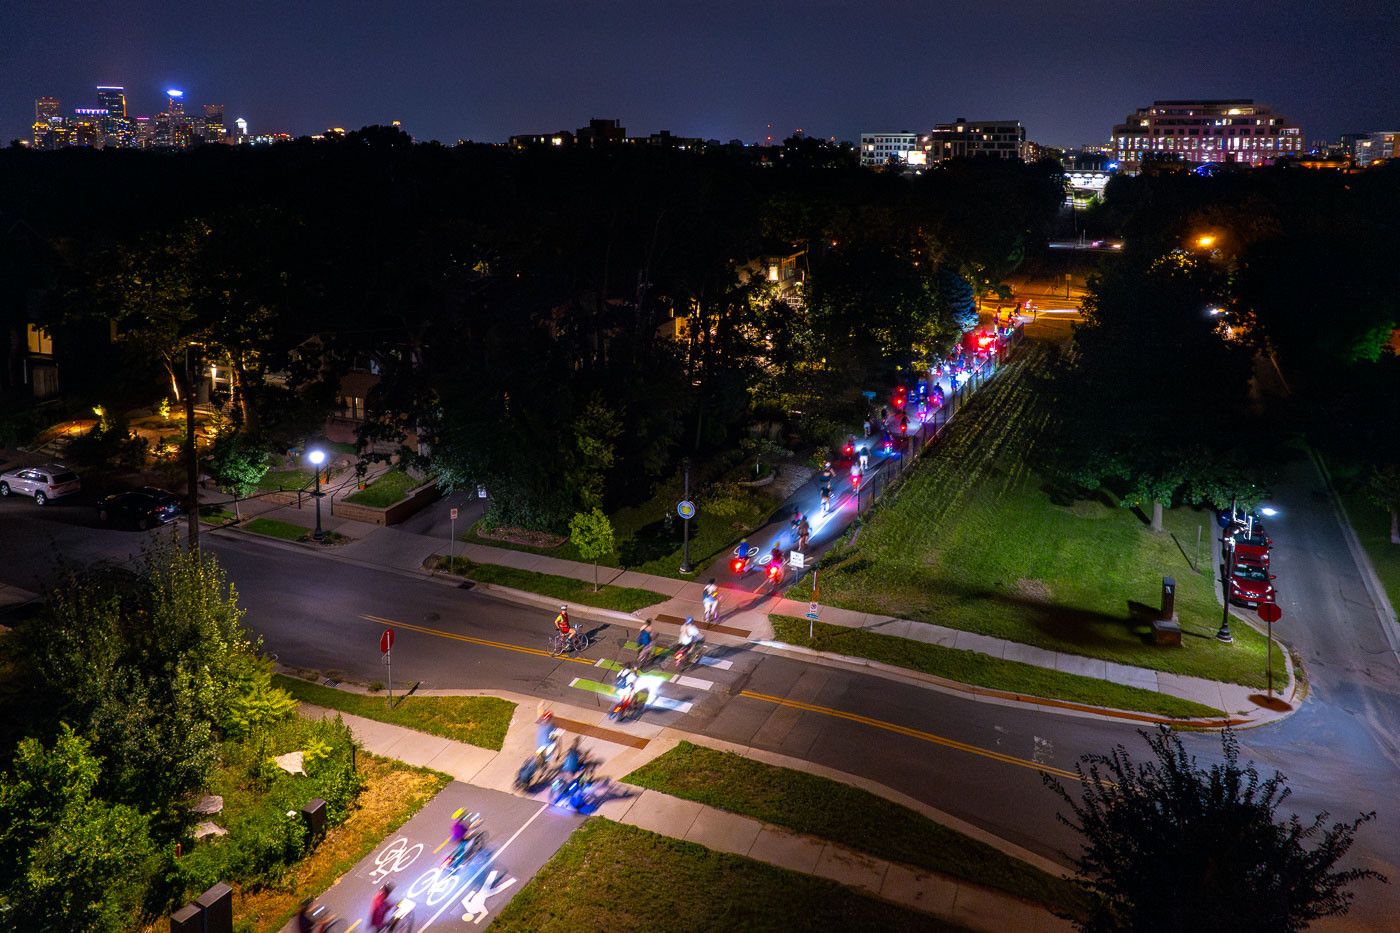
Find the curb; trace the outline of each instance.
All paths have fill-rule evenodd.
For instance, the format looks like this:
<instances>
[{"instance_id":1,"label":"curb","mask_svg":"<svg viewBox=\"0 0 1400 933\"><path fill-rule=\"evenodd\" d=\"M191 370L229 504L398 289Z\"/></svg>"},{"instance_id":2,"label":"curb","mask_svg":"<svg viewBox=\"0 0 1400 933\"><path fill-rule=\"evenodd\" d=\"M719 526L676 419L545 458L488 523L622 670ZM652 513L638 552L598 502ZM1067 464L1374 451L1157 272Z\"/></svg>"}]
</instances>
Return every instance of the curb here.
<instances>
[{"instance_id":1,"label":"curb","mask_svg":"<svg viewBox=\"0 0 1400 933\"><path fill-rule=\"evenodd\" d=\"M895 680L912 681L945 692L967 695L983 700L1001 702L1007 705L1032 705L1048 712L1059 712L1113 721L1133 721L1156 725L1185 726L1205 729L1236 728L1263 724L1274 720L1235 717L1200 719L1173 718L1149 713L1090 705L979 686L951 680L927 673L864 658L835 654L775 641L758 640L752 643L774 651L795 653L832 666L846 666L864 668L869 672Z\"/></svg>"}]
</instances>

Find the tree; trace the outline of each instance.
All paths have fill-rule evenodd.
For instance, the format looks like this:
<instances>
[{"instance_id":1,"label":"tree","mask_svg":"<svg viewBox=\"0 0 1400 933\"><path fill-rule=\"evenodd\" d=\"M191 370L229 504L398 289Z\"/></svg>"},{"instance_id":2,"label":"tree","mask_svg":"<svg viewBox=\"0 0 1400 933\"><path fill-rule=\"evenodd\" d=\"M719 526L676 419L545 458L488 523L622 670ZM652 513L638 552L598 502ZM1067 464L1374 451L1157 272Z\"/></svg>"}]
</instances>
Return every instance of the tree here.
<instances>
[{"instance_id":1,"label":"tree","mask_svg":"<svg viewBox=\"0 0 1400 933\"><path fill-rule=\"evenodd\" d=\"M1400 545L1400 467L1393 463L1383 466L1373 466L1367 476L1366 489L1369 496L1376 505L1389 511L1390 515L1390 543Z\"/></svg>"},{"instance_id":2,"label":"tree","mask_svg":"<svg viewBox=\"0 0 1400 933\"><path fill-rule=\"evenodd\" d=\"M601 510L595 507L589 512L581 512L574 515L569 522L570 540L574 543L583 559L595 561L595 593L598 589L598 558L615 550L614 532L609 519Z\"/></svg>"},{"instance_id":3,"label":"tree","mask_svg":"<svg viewBox=\"0 0 1400 933\"><path fill-rule=\"evenodd\" d=\"M155 833L162 838L187 819L182 798L200 789L216 763L216 731L229 728L235 699L246 692L256 660L242 627L235 596L214 561L181 551L172 540L157 539L132 566L69 569L49 593L41 617L24 629L23 651L55 699L57 710L105 761L99 791L106 800L134 805L155 819Z\"/></svg>"},{"instance_id":4,"label":"tree","mask_svg":"<svg viewBox=\"0 0 1400 933\"><path fill-rule=\"evenodd\" d=\"M215 439L205 465L212 477L219 486L234 496L235 513L240 519L239 500L248 496L258 488L258 484L269 468L266 451L249 445L243 431L228 431L219 434Z\"/></svg>"},{"instance_id":5,"label":"tree","mask_svg":"<svg viewBox=\"0 0 1400 933\"><path fill-rule=\"evenodd\" d=\"M10 775L0 775L0 913L8 928L41 931L83 930L116 933L134 928L155 865L147 818L129 805L107 803L93 796L99 782L102 760L92 754L88 743L65 724L50 749L31 737L18 745Z\"/></svg>"},{"instance_id":6,"label":"tree","mask_svg":"<svg viewBox=\"0 0 1400 933\"><path fill-rule=\"evenodd\" d=\"M1228 728L1222 735L1224 761L1203 770L1174 734L1163 728L1156 733L1140 732L1152 751L1152 760L1138 763L1121 744L1108 755L1085 754L1076 765L1080 786L1079 800L1047 773L1042 781L1069 806L1073 818L1057 813L1058 819L1084 837L1084 851L1074 862L1080 876L1077 882L1093 900L1089 918L1075 922L1084 931L1136 931L1140 933L1195 930L1300 931L1313 919L1346 913L1353 895L1348 886L1363 879L1386 880L1372 869L1334 869L1353 843L1356 828L1374 818L1374 812L1324 828L1325 811L1305 825L1295 814L1281 821L1276 812L1291 794L1281 773L1263 780L1251 762L1240 767L1238 738Z\"/></svg>"}]
</instances>

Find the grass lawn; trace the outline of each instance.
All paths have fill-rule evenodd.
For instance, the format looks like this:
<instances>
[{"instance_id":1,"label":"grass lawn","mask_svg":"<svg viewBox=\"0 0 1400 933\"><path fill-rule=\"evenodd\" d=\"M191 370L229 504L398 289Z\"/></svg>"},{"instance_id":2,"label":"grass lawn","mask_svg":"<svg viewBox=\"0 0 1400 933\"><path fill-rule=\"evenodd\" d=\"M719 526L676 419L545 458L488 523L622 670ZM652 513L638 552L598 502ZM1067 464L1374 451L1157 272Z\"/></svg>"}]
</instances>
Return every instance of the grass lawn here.
<instances>
[{"instance_id":1,"label":"grass lawn","mask_svg":"<svg viewBox=\"0 0 1400 933\"><path fill-rule=\"evenodd\" d=\"M1393 607L1400 607L1400 545L1390 544L1390 520L1388 512L1376 506L1359 486L1355 469L1329 461L1327 465L1332 472L1350 523L1375 570Z\"/></svg>"},{"instance_id":2,"label":"grass lawn","mask_svg":"<svg viewBox=\"0 0 1400 933\"><path fill-rule=\"evenodd\" d=\"M220 508L200 508L200 520L205 523L210 524L225 524L236 520L236 516L233 512Z\"/></svg>"},{"instance_id":3,"label":"grass lawn","mask_svg":"<svg viewBox=\"0 0 1400 933\"><path fill-rule=\"evenodd\" d=\"M347 821L329 829L320 844L294 867L283 883L262 887L235 887L235 929L249 933L278 933L294 915L304 897L323 892L434 797L451 779L448 775L360 751L357 760L366 785Z\"/></svg>"},{"instance_id":4,"label":"grass lawn","mask_svg":"<svg viewBox=\"0 0 1400 933\"><path fill-rule=\"evenodd\" d=\"M385 508L404 499L410 491L424 483L399 470L390 470L369 484L365 489L347 497L344 501L371 507Z\"/></svg>"},{"instance_id":5,"label":"grass lawn","mask_svg":"<svg viewBox=\"0 0 1400 933\"><path fill-rule=\"evenodd\" d=\"M665 601L670 597L647 589L607 586L595 592L591 581L489 564L479 564L460 557L455 559L453 572L478 582L494 584L557 598L563 603L576 604L630 613Z\"/></svg>"},{"instance_id":6,"label":"grass lawn","mask_svg":"<svg viewBox=\"0 0 1400 933\"><path fill-rule=\"evenodd\" d=\"M310 489L313 484L315 473L312 469L270 470L264 474L257 484L258 489L266 491L276 491L302 489Z\"/></svg>"},{"instance_id":7,"label":"grass lawn","mask_svg":"<svg viewBox=\"0 0 1400 933\"><path fill-rule=\"evenodd\" d=\"M954 931L963 929L918 912L869 897L837 883L596 817L579 829L491 923L492 933L575 933L580 930L613 933L683 933L720 930L753 933L800 931Z\"/></svg>"},{"instance_id":8,"label":"grass lawn","mask_svg":"<svg viewBox=\"0 0 1400 933\"><path fill-rule=\"evenodd\" d=\"M689 579L694 576L679 572L683 549L681 520L676 518L667 525L666 516L675 516L675 501L654 498L638 506L619 509L609 515L618 549L599 561L602 566L621 567L641 572L680 579ZM690 558L693 566L703 566L734 543L742 534L761 526L777 506L760 491L749 492L737 513L723 516L708 514L704 503L699 504L699 514L690 521ZM482 537L474 525L460 539L474 543L581 561L576 547L570 540L555 548L543 549Z\"/></svg>"},{"instance_id":9,"label":"grass lawn","mask_svg":"<svg viewBox=\"0 0 1400 933\"><path fill-rule=\"evenodd\" d=\"M1214 593L1208 544L1202 546L1203 575L1191 569L1198 525L1203 527L1207 542L1215 527L1212 513L1188 508L1165 510L1166 535L1151 533L1135 510L1122 508L1107 490L1076 500L1054 489L1030 468L1029 457L1056 405L1033 378L1047 369L1051 355L1045 346L1028 341L1002 372L966 405L943 438L933 443L903 484L865 515L854 545L838 546L821 562L820 601L831 605L934 623L1064 652L1250 686L1265 686L1265 636L1244 624L1233 626L1235 644L1223 645L1214 639L1222 611ZM1176 608L1183 636L1181 647L1153 647L1144 614L1157 605L1164 575L1177 581ZM792 599L805 597L808 586L791 590Z\"/></svg>"},{"instance_id":10,"label":"grass lawn","mask_svg":"<svg viewBox=\"0 0 1400 933\"><path fill-rule=\"evenodd\" d=\"M626 782L758 819L850 847L880 858L951 875L1059 909L1080 911L1084 904L1076 888L1068 881L1053 876L868 791L805 772L764 764L733 753L718 751L684 742L623 778Z\"/></svg>"},{"instance_id":11,"label":"grass lawn","mask_svg":"<svg viewBox=\"0 0 1400 933\"><path fill-rule=\"evenodd\" d=\"M815 622L814 638L808 639L809 620L771 614L776 639L791 644L868 659L920 671L963 683L1095 706L1146 712L1174 718L1224 717L1224 713L1212 707L1149 690L1116 684L1105 680L1061 672L1032 665L860 629Z\"/></svg>"},{"instance_id":12,"label":"grass lawn","mask_svg":"<svg viewBox=\"0 0 1400 933\"><path fill-rule=\"evenodd\" d=\"M327 687L284 675L274 675L274 685L286 690L298 700L375 720L407 727L446 738L496 750L501 748L515 708L514 703L494 697L396 697L393 709L389 709L387 697L357 694Z\"/></svg>"},{"instance_id":13,"label":"grass lawn","mask_svg":"<svg viewBox=\"0 0 1400 933\"><path fill-rule=\"evenodd\" d=\"M252 532L291 541L297 541L307 536L309 532L306 527L273 519L258 518L251 520L244 525L245 529Z\"/></svg>"}]
</instances>

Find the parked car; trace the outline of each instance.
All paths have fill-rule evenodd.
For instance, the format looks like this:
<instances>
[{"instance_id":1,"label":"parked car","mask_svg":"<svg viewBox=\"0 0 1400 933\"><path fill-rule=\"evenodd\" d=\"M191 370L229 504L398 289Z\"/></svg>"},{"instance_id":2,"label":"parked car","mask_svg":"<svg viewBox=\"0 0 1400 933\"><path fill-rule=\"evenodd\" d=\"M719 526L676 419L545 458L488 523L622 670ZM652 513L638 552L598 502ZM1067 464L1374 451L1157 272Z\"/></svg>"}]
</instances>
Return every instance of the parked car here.
<instances>
[{"instance_id":1,"label":"parked car","mask_svg":"<svg viewBox=\"0 0 1400 933\"><path fill-rule=\"evenodd\" d=\"M1267 568L1270 562L1269 555L1272 542L1267 535L1261 522L1255 522L1250 530L1240 524L1232 524L1225 532L1225 537L1233 542L1236 561L1251 563Z\"/></svg>"},{"instance_id":2,"label":"parked car","mask_svg":"<svg viewBox=\"0 0 1400 933\"><path fill-rule=\"evenodd\" d=\"M141 489L114 494L103 499L96 507L99 519L110 524L118 523L132 525L142 530L164 524L175 519L180 511L179 500L173 494L154 487L145 487Z\"/></svg>"},{"instance_id":3,"label":"parked car","mask_svg":"<svg viewBox=\"0 0 1400 933\"><path fill-rule=\"evenodd\" d=\"M0 496L19 495L29 495L41 506L60 498L75 494L80 491L81 483L78 475L62 464L46 464L41 466L18 468L0 473Z\"/></svg>"},{"instance_id":4,"label":"parked car","mask_svg":"<svg viewBox=\"0 0 1400 933\"><path fill-rule=\"evenodd\" d=\"M1275 591L1271 581L1275 577L1265 568L1252 563L1237 561L1234 565L1230 581L1230 598L1232 602L1255 608L1262 603L1273 603L1275 599Z\"/></svg>"}]
</instances>

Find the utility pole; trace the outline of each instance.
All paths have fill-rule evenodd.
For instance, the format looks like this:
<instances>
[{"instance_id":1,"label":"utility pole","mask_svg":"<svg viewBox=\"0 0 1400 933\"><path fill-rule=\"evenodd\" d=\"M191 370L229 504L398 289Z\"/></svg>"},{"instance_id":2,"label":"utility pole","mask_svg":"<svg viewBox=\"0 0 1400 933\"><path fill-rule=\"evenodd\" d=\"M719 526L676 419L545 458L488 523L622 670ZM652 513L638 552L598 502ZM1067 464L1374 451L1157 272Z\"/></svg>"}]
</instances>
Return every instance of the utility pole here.
<instances>
[{"instance_id":1,"label":"utility pole","mask_svg":"<svg viewBox=\"0 0 1400 933\"><path fill-rule=\"evenodd\" d=\"M194 399L196 388L195 372L197 368L198 356L195 343L188 343L186 347L185 362L185 383L184 404L187 430L185 439L186 451L187 483L189 491L188 539L191 553L197 555L199 551L199 511L197 446L195 442Z\"/></svg>"}]
</instances>

